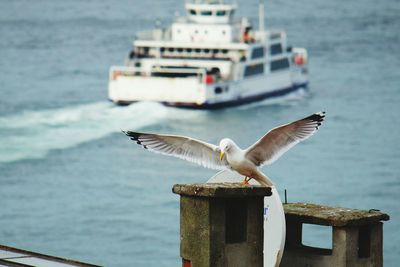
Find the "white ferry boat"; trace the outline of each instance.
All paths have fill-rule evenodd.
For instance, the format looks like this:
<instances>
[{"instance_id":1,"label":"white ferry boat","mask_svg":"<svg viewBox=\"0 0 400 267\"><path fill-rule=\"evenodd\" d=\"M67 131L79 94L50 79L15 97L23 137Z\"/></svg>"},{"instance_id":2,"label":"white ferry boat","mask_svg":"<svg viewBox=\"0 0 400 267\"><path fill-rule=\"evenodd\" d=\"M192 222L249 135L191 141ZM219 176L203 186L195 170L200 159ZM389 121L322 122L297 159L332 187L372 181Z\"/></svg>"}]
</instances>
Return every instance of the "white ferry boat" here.
<instances>
[{"instance_id":1,"label":"white ferry boat","mask_svg":"<svg viewBox=\"0 0 400 267\"><path fill-rule=\"evenodd\" d=\"M117 104L128 104L139 101L157 101L166 105L200 109L212 109L238 105L286 95L300 89L306 89L308 84L307 51L303 48L293 48L288 46L285 31L264 30L264 3L259 4L259 25L256 31L247 18L235 18L236 4L213 0L193 0L185 2L186 17L176 17L172 25L165 28L159 27L150 31L140 32L135 37L130 55L126 66L111 66L109 74L109 99Z\"/></svg>"}]
</instances>

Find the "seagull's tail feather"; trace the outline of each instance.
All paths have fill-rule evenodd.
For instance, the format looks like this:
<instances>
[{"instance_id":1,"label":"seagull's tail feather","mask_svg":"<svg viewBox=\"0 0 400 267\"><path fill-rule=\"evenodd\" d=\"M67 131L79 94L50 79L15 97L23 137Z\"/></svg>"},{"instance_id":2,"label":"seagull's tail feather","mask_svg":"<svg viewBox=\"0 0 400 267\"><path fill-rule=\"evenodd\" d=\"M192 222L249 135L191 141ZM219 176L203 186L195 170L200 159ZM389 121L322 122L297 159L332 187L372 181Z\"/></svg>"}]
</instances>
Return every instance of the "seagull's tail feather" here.
<instances>
[{"instance_id":1,"label":"seagull's tail feather","mask_svg":"<svg viewBox=\"0 0 400 267\"><path fill-rule=\"evenodd\" d=\"M260 172L258 172L257 177L254 177L254 179L256 179L260 184L265 186L270 187L274 185L270 178L268 177L264 174Z\"/></svg>"}]
</instances>

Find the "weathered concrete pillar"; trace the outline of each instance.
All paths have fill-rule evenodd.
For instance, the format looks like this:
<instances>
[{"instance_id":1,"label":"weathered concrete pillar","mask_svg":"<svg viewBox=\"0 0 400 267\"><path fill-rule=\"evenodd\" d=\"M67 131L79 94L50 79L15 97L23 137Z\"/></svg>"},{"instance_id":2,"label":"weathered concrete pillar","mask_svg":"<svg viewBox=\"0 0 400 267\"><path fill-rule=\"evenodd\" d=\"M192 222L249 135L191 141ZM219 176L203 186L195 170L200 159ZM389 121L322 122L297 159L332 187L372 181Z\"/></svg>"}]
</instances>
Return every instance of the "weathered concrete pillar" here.
<instances>
[{"instance_id":1,"label":"weathered concrete pillar","mask_svg":"<svg viewBox=\"0 0 400 267\"><path fill-rule=\"evenodd\" d=\"M300 203L292 203L284 205L286 220L286 226L287 230L285 251L282 259L281 266L300 267L309 266L328 267L332 266L339 267L343 266L352 267L370 266L379 267L383 266L383 241L382 221L390 220L388 215L374 210L367 211L324 206L320 205ZM332 227L332 249L325 249L306 246L302 244L302 224L310 224L323 225Z\"/></svg>"},{"instance_id":2,"label":"weathered concrete pillar","mask_svg":"<svg viewBox=\"0 0 400 267\"><path fill-rule=\"evenodd\" d=\"M187 266L196 267L246 267L250 266L263 267L263 219L264 197L271 195L271 189L266 187L258 186L241 185L237 183L211 183L209 184L182 184L174 185L173 192L180 195L180 235L181 239L180 252L182 258Z\"/></svg>"}]
</instances>

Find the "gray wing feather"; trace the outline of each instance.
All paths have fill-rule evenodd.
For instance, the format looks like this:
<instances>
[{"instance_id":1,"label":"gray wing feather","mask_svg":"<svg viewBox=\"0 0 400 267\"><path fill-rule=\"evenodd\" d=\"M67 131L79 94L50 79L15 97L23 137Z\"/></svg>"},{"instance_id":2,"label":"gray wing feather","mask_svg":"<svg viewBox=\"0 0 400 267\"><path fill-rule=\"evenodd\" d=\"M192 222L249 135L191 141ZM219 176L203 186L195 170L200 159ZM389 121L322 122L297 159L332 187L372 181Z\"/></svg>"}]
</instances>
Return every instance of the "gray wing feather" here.
<instances>
[{"instance_id":1,"label":"gray wing feather","mask_svg":"<svg viewBox=\"0 0 400 267\"><path fill-rule=\"evenodd\" d=\"M217 146L198 140L189 137L174 135L166 135L146 133L128 131L126 132L122 131L134 141L146 149L154 152L172 156L198 164L208 168L220 170L224 170L228 168L228 164L225 158L222 162L219 158L220 150Z\"/></svg>"},{"instance_id":2,"label":"gray wing feather","mask_svg":"<svg viewBox=\"0 0 400 267\"><path fill-rule=\"evenodd\" d=\"M308 138L316 132L323 121L325 117L325 112L319 112L300 120L284 125L275 128L270 131L254 144L246 150L246 157L258 166L265 164L271 164L287 151L300 142Z\"/></svg>"}]
</instances>

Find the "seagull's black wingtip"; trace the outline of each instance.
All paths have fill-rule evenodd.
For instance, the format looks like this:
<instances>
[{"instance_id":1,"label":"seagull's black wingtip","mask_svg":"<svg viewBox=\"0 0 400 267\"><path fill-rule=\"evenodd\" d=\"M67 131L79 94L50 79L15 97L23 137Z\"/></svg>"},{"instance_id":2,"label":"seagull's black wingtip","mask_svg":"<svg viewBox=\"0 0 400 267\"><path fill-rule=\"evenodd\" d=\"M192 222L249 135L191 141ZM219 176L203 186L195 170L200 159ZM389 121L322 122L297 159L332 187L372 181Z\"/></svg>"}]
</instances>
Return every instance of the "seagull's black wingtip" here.
<instances>
[{"instance_id":1,"label":"seagull's black wingtip","mask_svg":"<svg viewBox=\"0 0 400 267\"><path fill-rule=\"evenodd\" d=\"M128 131L121 131L125 134L129 137L130 137L131 140L136 142L137 144L143 146L146 150L147 148L147 146L143 144L142 143L139 139L139 138L141 134L136 132Z\"/></svg>"},{"instance_id":2,"label":"seagull's black wingtip","mask_svg":"<svg viewBox=\"0 0 400 267\"><path fill-rule=\"evenodd\" d=\"M130 137L131 137L132 140L137 141L138 141L139 137L140 134L136 132L128 131L122 131L124 134Z\"/></svg>"},{"instance_id":3,"label":"seagull's black wingtip","mask_svg":"<svg viewBox=\"0 0 400 267\"><path fill-rule=\"evenodd\" d=\"M325 116L325 112L324 111L322 112L315 113L305 118L307 120L313 121L318 123L318 125L319 127L324 120Z\"/></svg>"}]
</instances>

